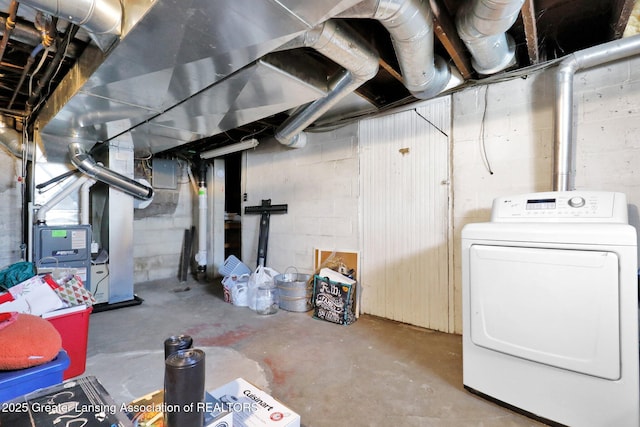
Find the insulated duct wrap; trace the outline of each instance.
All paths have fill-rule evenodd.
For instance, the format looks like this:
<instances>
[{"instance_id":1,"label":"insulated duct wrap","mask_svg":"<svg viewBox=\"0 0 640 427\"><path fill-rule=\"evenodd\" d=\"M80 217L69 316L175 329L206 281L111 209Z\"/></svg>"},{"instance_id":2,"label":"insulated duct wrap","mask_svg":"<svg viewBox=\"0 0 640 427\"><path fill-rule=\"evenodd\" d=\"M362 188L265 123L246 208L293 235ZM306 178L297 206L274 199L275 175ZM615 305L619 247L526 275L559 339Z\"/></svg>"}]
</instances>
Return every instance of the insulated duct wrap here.
<instances>
[{"instance_id":1,"label":"insulated duct wrap","mask_svg":"<svg viewBox=\"0 0 640 427\"><path fill-rule=\"evenodd\" d=\"M14 129L7 126L4 123L0 123L0 144L4 146L16 157L21 158L25 155L28 160L33 156L33 144L27 144L25 146L22 142L22 135Z\"/></svg>"}]
</instances>

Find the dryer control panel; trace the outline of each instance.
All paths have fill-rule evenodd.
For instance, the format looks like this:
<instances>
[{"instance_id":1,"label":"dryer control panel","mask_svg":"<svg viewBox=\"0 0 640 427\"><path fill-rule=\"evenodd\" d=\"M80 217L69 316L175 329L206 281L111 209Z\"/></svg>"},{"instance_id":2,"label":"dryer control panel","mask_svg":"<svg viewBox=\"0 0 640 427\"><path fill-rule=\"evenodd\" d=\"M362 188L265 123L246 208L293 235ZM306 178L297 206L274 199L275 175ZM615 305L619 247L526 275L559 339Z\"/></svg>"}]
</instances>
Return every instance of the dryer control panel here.
<instances>
[{"instance_id":1,"label":"dryer control panel","mask_svg":"<svg viewBox=\"0 0 640 427\"><path fill-rule=\"evenodd\" d=\"M494 199L491 222L588 222L628 224L628 213L626 197L623 193L613 192L587 191L562 191L558 192L550 192L532 193Z\"/></svg>"}]
</instances>

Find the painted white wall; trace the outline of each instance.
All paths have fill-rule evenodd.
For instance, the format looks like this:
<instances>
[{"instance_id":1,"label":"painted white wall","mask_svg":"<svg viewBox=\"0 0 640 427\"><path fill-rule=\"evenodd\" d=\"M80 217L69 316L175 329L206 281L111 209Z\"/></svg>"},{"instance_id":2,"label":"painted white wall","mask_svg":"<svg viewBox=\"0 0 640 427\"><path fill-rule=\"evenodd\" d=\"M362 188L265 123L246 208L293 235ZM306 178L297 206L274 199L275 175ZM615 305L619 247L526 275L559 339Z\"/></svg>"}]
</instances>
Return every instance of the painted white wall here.
<instances>
[{"instance_id":1,"label":"painted white wall","mask_svg":"<svg viewBox=\"0 0 640 427\"><path fill-rule=\"evenodd\" d=\"M488 85L489 93L485 109L485 86L469 88L453 95L453 128L454 260L456 332L462 333L461 310L461 277L460 232L466 223L489 221L492 200L496 197L522 193L552 190L553 174L553 129L555 98L553 83L554 67L528 76ZM640 224L637 207L640 203L640 182L638 178L640 158L640 57L579 72L576 76L574 86L576 154L576 189L582 189L626 192L630 206L630 222L637 228ZM483 157L482 133L484 137L484 148L493 174L490 174Z\"/></svg>"},{"instance_id":2,"label":"painted white wall","mask_svg":"<svg viewBox=\"0 0 640 427\"><path fill-rule=\"evenodd\" d=\"M20 245L22 242L22 213L21 202L22 204L21 186L17 179L20 174L21 166L21 161L0 148L0 192L0 232L2 236L0 240L0 269L22 260L21 259L22 255Z\"/></svg>"},{"instance_id":3,"label":"painted white wall","mask_svg":"<svg viewBox=\"0 0 640 427\"><path fill-rule=\"evenodd\" d=\"M536 73L525 79L515 79L493 84L469 88L453 95L452 169L453 199L453 243L454 253L453 260L455 328L456 333L462 333L461 291L462 287L461 273L460 232L466 223L489 221L493 198L514 194L551 190L553 163L553 88L549 73Z\"/></svg>"},{"instance_id":4,"label":"painted white wall","mask_svg":"<svg viewBox=\"0 0 640 427\"><path fill-rule=\"evenodd\" d=\"M626 193L630 207L630 223L638 229L640 225L638 211L640 204L640 57L578 73L575 78L574 88L576 155L575 189L611 191L618 191Z\"/></svg>"},{"instance_id":5,"label":"painted white wall","mask_svg":"<svg viewBox=\"0 0 640 427\"><path fill-rule=\"evenodd\" d=\"M449 287L449 180L449 138L451 122L450 96L420 103L419 107L394 114L362 121L359 128L361 199L362 210L360 275L362 294L362 312L449 333L452 329L449 298L451 293Z\"/></svg>"},{"instance_id":6,"label":"painted white wall","mask_svg":"<svg viewBox=\"0 0 640 427\"><path fill-rule=\"evenodd\" d=\"M194 193L186 171L182 167L182 173L178 181L179 199L175 212L171 214L159 215L134 221L133 227L134 257L134 283L138 283L160 279L173 278L177 279L185 229L190 229L192 225L197 225L197 220L198 200Z\"/></svg>"},{"instance_id":7,"label":"painted white wall","mask_svg":"<svg viewBox=\"0 0 640 427\"><path fill-rule=\"evenodd\" d=\"M263 199L271 199L272 204L288 204L287 214L272 214L270 220L267 260L267 265L282 273L290 266L297 268L300 273L313 273L313 253L315 248L330 250L355 251L359 249L358 230L358 210L359 184L357 132L357 123L326 133L310 133L307 146L302 149L289 149L274 141L270 141L247 153L243 190L248 196L242 207L260 205ZM250 215L242 214L242 260L253 269L256 265L260 215Z\"/></svg>"}]
</instances>

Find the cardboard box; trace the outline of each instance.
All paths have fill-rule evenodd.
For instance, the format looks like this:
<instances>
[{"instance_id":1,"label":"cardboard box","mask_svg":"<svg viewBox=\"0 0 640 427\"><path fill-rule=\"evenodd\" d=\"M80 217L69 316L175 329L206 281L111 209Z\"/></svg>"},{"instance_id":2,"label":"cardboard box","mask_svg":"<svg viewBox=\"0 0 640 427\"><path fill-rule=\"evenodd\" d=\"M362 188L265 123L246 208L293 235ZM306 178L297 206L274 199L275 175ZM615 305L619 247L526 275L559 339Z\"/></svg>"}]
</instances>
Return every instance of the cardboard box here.
<instances>
[{"instance_id":1,"label":"cardboard box","mask_svg":"<svg viewBox=\"0 0 640 427\"><path fill-rule=\"evenodd\" d=\"M300 427L300 415L290 409L267 393L241 378L238 378L233 381L212 391L207 392L216 399L222 402L233 415L233 423L234 427L261 427L265 426L278 427Z\"/></svg>"}]
</instances>

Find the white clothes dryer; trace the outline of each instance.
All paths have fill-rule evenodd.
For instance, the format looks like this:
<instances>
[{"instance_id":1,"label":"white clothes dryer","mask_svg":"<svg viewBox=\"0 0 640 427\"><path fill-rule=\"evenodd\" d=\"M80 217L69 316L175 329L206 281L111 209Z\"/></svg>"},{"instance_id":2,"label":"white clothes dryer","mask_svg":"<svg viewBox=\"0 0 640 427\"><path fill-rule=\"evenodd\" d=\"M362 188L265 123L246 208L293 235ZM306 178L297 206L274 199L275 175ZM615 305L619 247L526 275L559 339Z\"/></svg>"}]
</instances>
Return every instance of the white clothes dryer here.
<instances>
[{"instance_id":1,"label":"white clothes dryer","mask_svg":"<svg viewBox=\"0 0 640 427\"><path fill-rule=\"evenodd\" d=\"M640 398L638 322L637 234L635 228L628 224L626 196L622 193L573 191L528 194L495 199L493 204L491 222L465 225L462 232L463 316L463 384L468 390L546 422L581 427L640 426Z\"/></svg>"}]
</instances>

